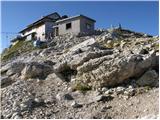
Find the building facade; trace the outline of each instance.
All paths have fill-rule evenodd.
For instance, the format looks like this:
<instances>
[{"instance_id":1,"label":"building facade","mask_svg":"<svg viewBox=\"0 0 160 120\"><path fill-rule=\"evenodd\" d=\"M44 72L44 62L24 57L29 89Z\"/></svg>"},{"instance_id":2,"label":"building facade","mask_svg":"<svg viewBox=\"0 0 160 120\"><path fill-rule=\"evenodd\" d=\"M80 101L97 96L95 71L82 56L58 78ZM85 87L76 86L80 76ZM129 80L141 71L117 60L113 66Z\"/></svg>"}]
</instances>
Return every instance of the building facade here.
<instances>
[{"instance_id":1,"label":"building facade","mask_svg":"<svg viewBox=\"0 0 160 120\"><path fill-rule=\"evenodd\" d=\"M83 15L73 16L75 17L69 17L65 15L61 17L57 12L56 12L49 15L45 16L42 18L27 26L26 28L19 32L20 34L21 32L21 37L26 40L38 40L45 41L49 39L51 39L55 36L61 35L69 33L76 34L76 35L80 33L89 33L94 31L94 25L96 21L90 18Z\"/></svg>"},{"instance_id":2,"label":"building facade","mask_svg":"<svg viewBox=\"0 0 160 120\"><path fill-rule=\"evenodd\" d=\"M56 25L57 24L54 28L54 30L55 36L60 35L61 35L69 33L76 34L76 35L80 33L90 33L94 31L95 21L96 23L96 21L83 15L79 15L77 16L71 17L63 19L56 21Z\"/></svg>"},{"instance_id":3,"label":"building facade","mask_svg":"<svg viewBox=\"0 0 160 120\"><path fill-rule=\"evenodd\" d=\"M57 13L55 13L57 12L53 13L49 15L45 16L42 18L27 26L26 28L19 32L24 39L29 40L35 40L40 39L38 40L44 41L48 39L50 39L55 36L52 35L54 35L53 30L53 26L55 26L55 21L56 21L62 17Z\"/></svg>"}]
</instances>

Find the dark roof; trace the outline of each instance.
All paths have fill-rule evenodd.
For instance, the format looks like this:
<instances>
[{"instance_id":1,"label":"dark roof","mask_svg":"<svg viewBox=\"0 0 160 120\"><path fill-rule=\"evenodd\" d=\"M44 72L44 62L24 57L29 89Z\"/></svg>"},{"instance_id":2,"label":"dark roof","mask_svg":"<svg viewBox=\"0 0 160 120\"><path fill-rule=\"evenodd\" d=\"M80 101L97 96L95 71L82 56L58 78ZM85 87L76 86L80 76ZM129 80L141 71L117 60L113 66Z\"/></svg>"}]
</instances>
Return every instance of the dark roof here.
<instances>
[{"instance_id":1,"label":"dark roof","mask_svg":"<svg viewBox=\"0 0 160 120\"><path fill-rule=\"evenodd\" d=\"M27 30L34 26L39 24L42 23L47 22L45 21L50 21L55 22L57 19L50 18L51 15L56 14L60 17L58 19L62 17L56 12L55 12L50 14L46 16L45 16L42 18L36 21L29 25L24 29L19 32L20 33L22 33Z\"/></svg>"},{"instance_id":2,"label":"dark roof","mask_svg":"<svg viewBox=\"0 0 160 120\"><path fill-rule=\"evenodd\" d=\"M88 17L80 14L80 15L75 16L66 18L64 19L57 20L56 23L64 22L65 21L77 18L82 17L90 20L94 22L97 22L95 20Z\"/></svg>"},{"instance_id":3,"label":"dark roof","mask_svg":"<svg viewBox=\"0 0 160 120\"><path fill-rule=\"evenodd\" d=\"M11 43L21 40L23 40L21 36L17 36L10 41Z\"/></svg>"}]
</instances>

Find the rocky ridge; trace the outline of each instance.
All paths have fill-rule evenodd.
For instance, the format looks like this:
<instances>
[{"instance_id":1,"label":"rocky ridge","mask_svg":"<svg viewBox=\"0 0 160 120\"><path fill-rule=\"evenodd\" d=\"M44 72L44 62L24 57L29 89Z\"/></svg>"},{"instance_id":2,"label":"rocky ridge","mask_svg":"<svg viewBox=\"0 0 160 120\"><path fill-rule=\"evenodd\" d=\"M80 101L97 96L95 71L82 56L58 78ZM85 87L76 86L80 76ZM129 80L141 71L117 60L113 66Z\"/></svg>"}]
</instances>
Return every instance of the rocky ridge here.
<instances>
[{"instance_id":1,"label":"rocky ridge","mask_svg":"<svg viewBox=\"0 0 160 120\"><path fill-rule=\"evenodd\" d=\"M158 117L158 105L159 69L159 44L158 37L151 36L146 34L138 33L129 30L119 29L103 30L100 34L79 37L69 34L57 37L50 41L48 48L33 51L29 53L24 53L9 61L2 61L1 74L1 117L4 118L106 118L133 118ZM128 113L123 107L128 108ZM146 100L151 101L151 103L147 103ZM148 106L143 106L144 104L148 104ZM135 112L131 112L133 108Z\"/></svg>"}]
</instances>

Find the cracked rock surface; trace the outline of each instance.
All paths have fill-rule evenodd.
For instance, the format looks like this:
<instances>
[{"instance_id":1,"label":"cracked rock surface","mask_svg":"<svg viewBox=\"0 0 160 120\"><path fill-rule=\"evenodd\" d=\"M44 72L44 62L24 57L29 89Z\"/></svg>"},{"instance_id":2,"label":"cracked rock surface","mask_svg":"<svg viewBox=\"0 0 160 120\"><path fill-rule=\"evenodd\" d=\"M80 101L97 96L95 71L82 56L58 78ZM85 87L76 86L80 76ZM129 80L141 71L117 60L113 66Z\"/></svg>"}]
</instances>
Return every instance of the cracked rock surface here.
<instances>
[{"instance_id":1,"label":"cracked rock surface","mask_svg":"<svg viewBox=\"0 0 160 120\"><path fill-rule=\"evenodd\" d=\"M48 48L35 50L29 53L24 53L8 61L2 61L1 72L1 118L10 119L46 119L44 118L53 119L55 118L60 119L103 119L119 119L152 118L159 118L159 107L159 47L158 37L157 37L122 29L117 29L111 30L109 29L97 34L88 36L76 36L69 34L56 37L47 44L49 44Z\"/></svg>"}]
</instances>

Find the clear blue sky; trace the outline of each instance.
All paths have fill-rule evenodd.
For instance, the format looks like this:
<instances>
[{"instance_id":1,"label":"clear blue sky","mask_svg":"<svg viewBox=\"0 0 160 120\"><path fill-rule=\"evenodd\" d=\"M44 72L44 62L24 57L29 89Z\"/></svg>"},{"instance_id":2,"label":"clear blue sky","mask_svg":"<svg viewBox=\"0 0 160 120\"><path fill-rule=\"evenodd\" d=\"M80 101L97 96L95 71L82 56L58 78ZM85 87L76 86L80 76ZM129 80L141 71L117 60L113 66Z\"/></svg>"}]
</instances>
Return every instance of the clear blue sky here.
<instances>
[{"instance_id":1,"label":"clear blue sky","mask_svg":"<svg viewBox=\"0 0 160 120\"><path fill-rule=\"evenodd\" d=\"M118 25L118 23L121 23L123 28L124 27L139 32L149 33L148 34L154 35L158 35L158 6L158 2L155 1L153 2L111 2L107 1L103 2L70 2L31 2L27 1L29 2L2 2L2 32L9 32L18 33L18 32L29 24L38 19L42 16L49 14L53 12L57 12L61 15L65 14L70 16L79 14L83 14L92 18L96 20L96 28L109 28L111 24L114 25ZM1 38L2 49L9 46L10 37L14 37L14 34L10 34L7 36L6 34L2 33Z\"/></svg>"}]
</instances>

